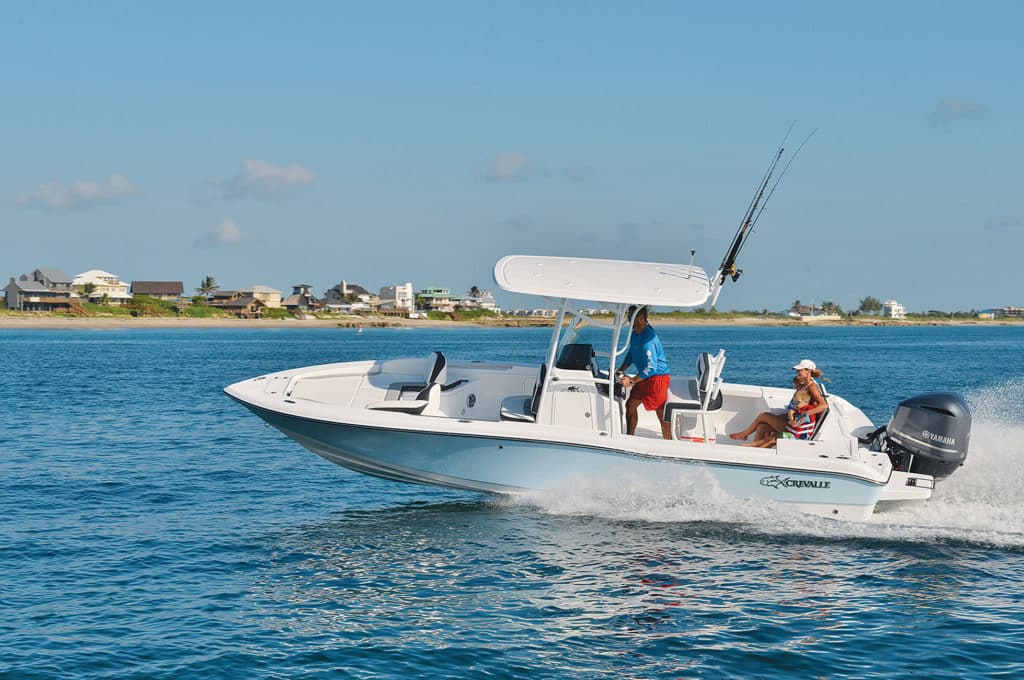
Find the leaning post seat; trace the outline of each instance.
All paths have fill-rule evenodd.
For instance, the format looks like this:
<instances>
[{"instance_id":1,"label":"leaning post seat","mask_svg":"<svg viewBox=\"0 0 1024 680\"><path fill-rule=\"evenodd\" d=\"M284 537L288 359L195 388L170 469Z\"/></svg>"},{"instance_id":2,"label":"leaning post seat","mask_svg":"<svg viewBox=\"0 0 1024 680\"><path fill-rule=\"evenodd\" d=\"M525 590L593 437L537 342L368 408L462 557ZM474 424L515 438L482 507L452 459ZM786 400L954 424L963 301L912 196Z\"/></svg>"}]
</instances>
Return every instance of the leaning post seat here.
<instances>
[{"instance_id":1,"label":"leaning post seat","mask_svg":"<svg viewBox=\"0 0 1024 680\"><path fill-rule=\"evenodd\" d=\"M672 424L673 436L678 439L704 443L715 442L714 424L709 422L707 414L722 408L723 398L721 391L721 375L725 360L724 350L720 350L716 356L704 351L698 355L696 366L696 379L688 382L690 399L679 399L668 402L665 407L664 420ZM692 420L692 427L684 428L685 420Z\"/></svg>"},{"instance_id":2,"label":"leaning post seat","mask_svg":"<svg viewBox=\"0 0 1024 680\"><path fill-rule=\"evenodd\" d=\"M703 352L698 355L696 366L696 379L688 381L689 399L678 399L666 404L665 415L665 421L671 421L671 412L675 410L701 410L707 402L706 411L718 410L722 407L723 397L720 388L721 384L720 377L725 361L724 351L720 351L717 356L713 356L709 353Z\"/></svg>"}]
</instances>

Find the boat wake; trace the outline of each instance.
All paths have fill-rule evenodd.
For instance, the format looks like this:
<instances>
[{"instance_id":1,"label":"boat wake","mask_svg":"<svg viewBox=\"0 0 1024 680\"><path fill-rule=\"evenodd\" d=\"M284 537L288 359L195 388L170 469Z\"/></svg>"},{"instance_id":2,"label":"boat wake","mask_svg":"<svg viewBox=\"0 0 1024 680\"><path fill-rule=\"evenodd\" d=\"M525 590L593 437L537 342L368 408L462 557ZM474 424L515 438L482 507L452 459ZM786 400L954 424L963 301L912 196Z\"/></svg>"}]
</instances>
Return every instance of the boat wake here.
<instances>
[{"instance_id":1,"label":"boat wake","mask_svg":"<svg viewBox=\"0 0 1024 680\"><path fill-rule=\"evenodd\" d=\"M618 520L676 523L695 522L719 522L737 524L758 534L835 538L856 538L915 542L973 544L1016 549L1024 547L1024 413L1024 378L1018 378L966 396L973 413L970 453L964 466L938 485L931 501L881 510L867 522L855 523L812 517L783 506L759 500L739 500L717 489L709 475L694 471L691 477L671 480L636 477L612 480L582 480L556 490L528 494L512 502L533 506L548 514L590 516Z\"/></svg>"}]
</instances>

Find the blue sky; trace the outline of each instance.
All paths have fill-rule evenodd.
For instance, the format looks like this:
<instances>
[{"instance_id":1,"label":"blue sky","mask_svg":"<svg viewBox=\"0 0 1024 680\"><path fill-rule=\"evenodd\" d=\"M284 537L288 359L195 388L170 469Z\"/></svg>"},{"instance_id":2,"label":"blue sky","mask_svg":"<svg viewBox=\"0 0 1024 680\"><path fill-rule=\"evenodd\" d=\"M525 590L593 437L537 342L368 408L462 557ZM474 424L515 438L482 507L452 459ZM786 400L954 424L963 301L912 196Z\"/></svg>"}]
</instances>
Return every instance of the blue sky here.
<instances>
[{"instance_id":1,"label":"blue sky","mask_svg":"<svg viewBox=\"0 0 1024 680\"><path fill-rule=\"evenodd\" d=\"M0 275L13 276L41 267L111 270L125 280L180 280L190 289L209 273L225 288L312 283L318 293L344 279L372 289L409 280L416 286L492 287L491 267L503 254L524 253L688 262L691 247L704 268L715 269L783 132L796 120L795 138L818 128L766 211L739 264L746 274L719 301L720 309L781 309L797 298L854 307L863 296L895 297L911 310L980 308L1023 304L1024 210L1018 200L1024 180L1024 90L1021 86L1023 4L1018 2L712 3L679 2L57 3L6 3L0 28ZM505 305L530 302L505 295Z\"/></svg>"}]
</instances>

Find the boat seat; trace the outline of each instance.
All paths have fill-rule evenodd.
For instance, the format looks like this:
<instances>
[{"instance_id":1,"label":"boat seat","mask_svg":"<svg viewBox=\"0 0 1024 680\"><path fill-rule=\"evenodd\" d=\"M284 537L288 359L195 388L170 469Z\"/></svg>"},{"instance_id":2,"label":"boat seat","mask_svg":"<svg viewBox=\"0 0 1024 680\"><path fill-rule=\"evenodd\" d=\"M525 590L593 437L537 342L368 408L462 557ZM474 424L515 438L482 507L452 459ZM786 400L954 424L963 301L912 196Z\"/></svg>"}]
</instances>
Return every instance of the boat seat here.
<instances>
[{"instance_id":1,"label":"boat seat","mask_svg":"<svg viewBox=\"0 0 1024 680\"><path fill-rule=\"evenodd\" d=\"M724 350L720 350L718 354L713 356L709 353L703 352L698 355L696 367L697 378L688 382L689 399L677 399L666 404L664 416L667 423L672 421L672 411L679 410L702 410L713 411L721 409L723 401L723 397L721 393L721 375L725 362Z\"/></svg>"},{"instance_id":2,"label":"boat seat","mask_svg":"<svg viewBox=\"0 0 1024 680\"><path fill-rule=\"evenodd\" d=\"M442 415L439 407L442 388L440 384L434 383L425 387L412 399L387 400L369 403L365 408L369 409L403 413L415 415Z\"/></svg>"},{"instance_id":3,"label":"boat seat","mask_svg":"<svg viewBox=\"0 0 1024 680\"><path fill-rule=\"evenodd\" d=\"M421 382L416 383L404 382L397 382L389 385L385 401L408 400L415 399L417 394L428 386ZM441 385L441 392L444 393L470 382L466 379L459 379L447 384Z\"/></svg>"},{"instance_id":4,"label":"boat seat","mask_svg":"<svg viewBox=\"0 0 1024 680\"><path fill-rule=\"evenodd\" d=\"M405 383L397 383L389 387L388 399L367 404L366 409L388 411L419 415L443 415L440 409L440 397L442 392L467 382L459 379L448 385L443 384L447 376L447 360L440 351L435 351L426 376L427 380L426 385L422 386ZM418 387L420 388L413 399L402 399L403 395L410 392Z\"/></svg>"},{"instance_id":5,"label":"boat seat","mask_svg":"<svg viewBox=\"0 0 1024 680\"><path fill-rule=\"evenodd\" d=\"M815 422L814 428L809 439L814 441L821 429L823 423L827 417L831 409L830 405L827 409L819 414ZM821 383L816 381L820 389L822 397L827 405L829 400L827 391Z\"/></svg>"},{"instance_id":6,"label":"boat seat","mask_svg":"<svg viewBox=\"0 0 1024 680\"><path fill-rule=\"evenodd\" d=\"M547 371L547 365L542 363L540 367L540 372L532 395L519 395L508 397L502 400L499 413L501 420L507 420L525 422L535 422L542 394Z\"/></svg>"},{"instance_id":7,"label":"boat seat","mask_svg":"<svg viewBox=\"0 0 1024 680\"><path fill-rule=\"evenodd\" d=\"M434 359L426 378L426 384L429 385L436 382L444 384L447 378L447 361L442 352L436 351L433 353Z\"/></svg>"},{"instance_id":8,"label":"boat seat","mask_svg":"<svg viewBox=\"0 0 1024 680\"><path fill-rule=\"evenodd\" d=\"M532 395L517 395L508 397L501 402L500 409L500 418L504 421L535 422L536 418L530 411L530 406L532 399Z\"/></svg>"}]
</instances>

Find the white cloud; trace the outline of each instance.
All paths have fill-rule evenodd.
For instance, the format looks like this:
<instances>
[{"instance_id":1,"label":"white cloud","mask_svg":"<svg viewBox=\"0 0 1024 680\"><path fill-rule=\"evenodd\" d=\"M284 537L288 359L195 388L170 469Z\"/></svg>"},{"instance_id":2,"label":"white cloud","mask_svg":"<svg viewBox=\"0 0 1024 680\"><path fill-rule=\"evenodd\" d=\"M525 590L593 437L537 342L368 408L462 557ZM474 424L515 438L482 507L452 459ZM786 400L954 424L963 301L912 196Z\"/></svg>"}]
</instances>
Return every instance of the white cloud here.
<instances>
[{"instance_id":1,"label":"white cloud","mask_svg":"<svg viewBox=\"0 0 1024 680\"><path fill-rule=\"evenodd\" d=\"M496 154L485 163L482 174L487 181L497 182L516 181L529 178L541 173L541 167L539 163L518 152L501 152Z\"/></svg>"},{"instance_id":2,"label":"white cloud","mask_svg":"<svg viewBox=\"0 0 1024 680\"><path fill-rule=\"evenodd\" d=\"M931 115L931 127L948 124L958 120L984 118L990 114L989 108L983 103L960 97L947 97L937 104Z\"/></svg>"},{"instance_id":3,"label":"white cloud","mask_svg":"<svg viewBox=\"0 0 1024 680\"><path fill-rule=\"evenodd\" d=\"M220 196L225 199L253 198L265 200L270 200L285 197L296 188L313 184L315 180L315 173L300 164L278 165L262 160L248 159L243 161L240 173L230 178L214 178L211 183Z\"/></svg>"},{"instance_id":4,"label":"white cloud","mask_svg":"<svg viewBox=\"0 0 1024 680\"><path fill-rule=\"evenodd\" d=\"M212 248L217 247L230 247L239 245L249 240L248 236L242 233L234 222L229 220L216 227L196 240L195 245L198 247Z\"/></svg>"},{"instance_id":5,"label":"white cloud","mask_svg":"<svg viewBox=\"0 0 1024 680\"><path fill-rule=\"evenodd\" d=\"M67 185L58 180L41 185L35 191L21 194L14 201L15 205L27 208L35 208L53 213L63 213L89 209L100 205L115 203L127 198L141 195L141 190L130 182L123 174L112 174L106 180L100 181L79 180Z\"/></svg>"}]
</instances>

